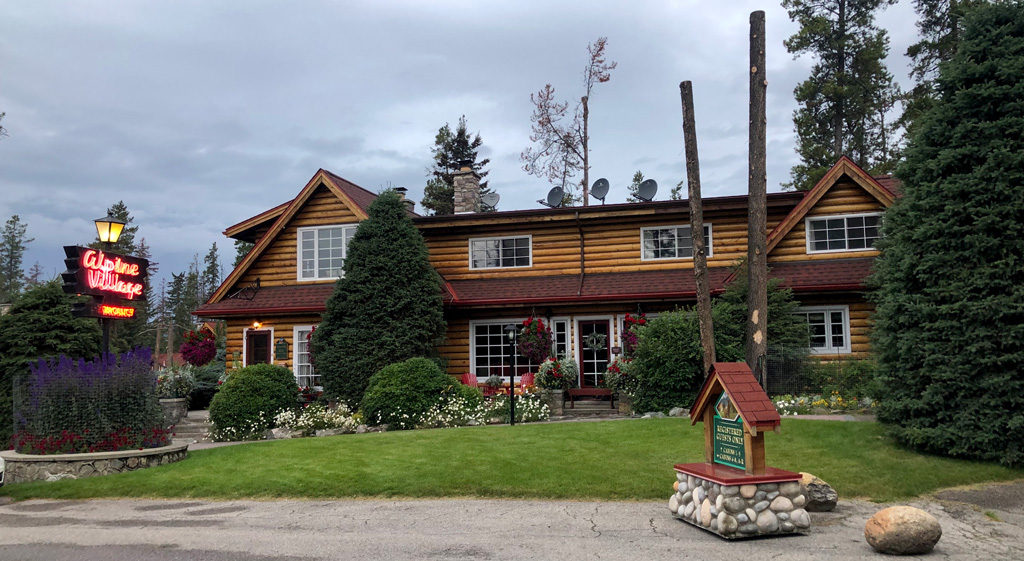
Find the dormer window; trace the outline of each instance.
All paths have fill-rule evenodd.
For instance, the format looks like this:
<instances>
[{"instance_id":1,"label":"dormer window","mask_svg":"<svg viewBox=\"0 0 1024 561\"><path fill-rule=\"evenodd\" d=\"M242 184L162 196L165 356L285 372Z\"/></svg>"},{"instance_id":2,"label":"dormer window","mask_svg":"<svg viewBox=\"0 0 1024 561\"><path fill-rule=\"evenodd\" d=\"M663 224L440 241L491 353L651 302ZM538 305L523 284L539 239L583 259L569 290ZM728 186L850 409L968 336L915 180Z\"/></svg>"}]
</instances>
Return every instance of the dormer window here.
<instances>
[{"instance_id":1,"label":"dormer window","mask_svg":"<svg viewBox=\"0 0 1024 561\"><path fill-rule=\"evenodd\" d=\"M532 236L517 236L513 237L475 238L469 239L470 257L470 269L512 268L527 267L532 266Z\"/></svg>"},{"instance_id":2,"label":"dormer window","mask_svg":"<svg viewBox=\"0 0 1024 561\"><path fill-rule=\"evenodd\" d=\"M324 280L335 279L343 275L343 265L347 252L347 245L354 235L357 224L303 228L299 228L297 233L298 239L298 280L303 281Z\"/></svg>"},{"instance_id":3,"label":"dormer window","mask_svg":"<svg viewBox=\"0 0 1024 561\"><path fill-rule=\"evenodd\" d=\"M809 217L804 220L807 234L806 250L808 254L818 253L871 250L879 236L880 213L816 217Z\"/></svg>"},{"instance_id":4,"label":"dormer window","mask_svg":"<svg viewBox=\"0 0 1024 561\"><path fill-rule=\"evenodd\" d=\"M641 229L642 254L642 260L681 259L693 259L693 243L690 226L664 226L662 227L650 227ZM713 255L712 232L711 223L705 223L704 228L704 234L706 245L706 254L709 258Z\"/></svg>"}]
</instances>

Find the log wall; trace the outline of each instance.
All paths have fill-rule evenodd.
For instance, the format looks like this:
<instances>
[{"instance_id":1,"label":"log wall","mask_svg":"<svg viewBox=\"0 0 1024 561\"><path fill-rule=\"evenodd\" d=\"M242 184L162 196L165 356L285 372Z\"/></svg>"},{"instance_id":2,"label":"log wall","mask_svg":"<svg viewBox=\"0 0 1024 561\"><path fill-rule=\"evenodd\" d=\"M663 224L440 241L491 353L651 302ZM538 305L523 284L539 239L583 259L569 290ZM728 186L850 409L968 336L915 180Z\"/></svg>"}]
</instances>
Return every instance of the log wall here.
<instances>
[{"instance_id":1,"label":"log wall","mask_svg":"<svg viewBox=\"0 0 1024 561\"><path fill-rule=\"evenodd\" d=\"M833 186L806 214L811 217L820 216L856 214L885 211L884 205L859 186L845 178ZM877 250L807 254L805 221L801 219L768 255L768 262L801 261L824 259L832 259L873 257L879 255Z\"/></svg>"}]
</instances>

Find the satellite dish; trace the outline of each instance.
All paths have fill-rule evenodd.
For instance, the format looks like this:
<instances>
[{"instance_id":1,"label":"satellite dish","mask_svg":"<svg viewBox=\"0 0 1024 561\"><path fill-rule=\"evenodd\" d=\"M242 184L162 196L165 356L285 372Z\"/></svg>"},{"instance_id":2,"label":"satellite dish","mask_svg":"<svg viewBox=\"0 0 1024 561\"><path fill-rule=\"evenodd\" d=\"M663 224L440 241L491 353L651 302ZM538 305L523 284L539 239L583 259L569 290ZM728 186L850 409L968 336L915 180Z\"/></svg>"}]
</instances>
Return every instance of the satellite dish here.
<instances>
[{"instance_id":1,"label":"satellite dish","mask_svg":"<svg viewBox=\"0 0 1024 561\"><path fill-rule=\"evenodd\" d=\"M564 198L564 190L560 187L554 187L548 193L546 201L542 200L538 200L538 202L551 208L557 208L561 206Z\"/></svg>"},{"instance_id":2,"label":"satellite dish","mask_svg":"<svg viewBox=\"0 0 1024 561\"><path fill-rule=\"evenodd\" d=\"M640 183L637 194L637 197L646 202L649 202L653 200L657 192L657 182L652 179L647 179Z\"/></svg>"},{"instance_id":3,"label":"satellite dish","mask_svg":"<svg viewBox=\"0 0 1024 561\"><path fill-rule=\"evenodd\" d=\"M480 199L483 204L484 205L491 208L495 208L498 203L500 199L500 195L495 192L488 192L481 195Z\"/></svg>"},{"instance_id":4,"label":"satellite dish","mask_svg":"<svg viewBox=\"0 0 1024 561\"><path fill-rule=\"evenodd\" d=\"M590 194L595 198L601 200L603 205L608 192L610 184L606 178L600 178L594 182Z\"/></svg>"}]
</instances>

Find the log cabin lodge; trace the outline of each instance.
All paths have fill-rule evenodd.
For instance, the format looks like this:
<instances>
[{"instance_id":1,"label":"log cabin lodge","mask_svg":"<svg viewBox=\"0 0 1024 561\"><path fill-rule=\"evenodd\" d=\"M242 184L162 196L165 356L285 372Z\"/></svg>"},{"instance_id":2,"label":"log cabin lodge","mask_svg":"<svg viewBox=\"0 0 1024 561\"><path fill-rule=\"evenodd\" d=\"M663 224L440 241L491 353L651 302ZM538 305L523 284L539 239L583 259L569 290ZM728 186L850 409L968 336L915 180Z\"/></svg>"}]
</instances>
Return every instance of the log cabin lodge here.
<instances>
[{"instance_id":1,"label":"log cabin lodge","mask_svg":"<svg viewBox=\"0 0 1024 561\"><path fill-rule=\"evenodd\" d=\"M416 216L411 200L405 202L428 247L430 261L442 278L447 335L439 351L451 375L473 372L481 379L500 372L507 353L502 328L532 315L543 317L553 330L555 354L574 357L580 366L582 387L596 387L620 342L623 316L643 311L649 316L696 302L687 200L677 200L479 213L479 177L466 167L455 178L455 215ZM306 336L318 322L341 271L347 244L376 195L321 168L293 199L227 228L224 235L256 244L196 315L226 321L228 365L271 362L294 370L299 386L319 386L319 379L309 362ZM792 289L809 324L811 355L827 360L868 356L868 335L872 305L865 300L865 282L878 251L872 245L878 237L881 214L898 195L898 182L889 176L873 177L843 156L811 191L767 194L768 274ZM739 195L703 199L711 294L719 293L730 282L735 264L747 255L747 196ZM604 348L583 344L591 334L603 335ZM537 370L517 357L516 374Z\"/></svg>"}]
</instances>

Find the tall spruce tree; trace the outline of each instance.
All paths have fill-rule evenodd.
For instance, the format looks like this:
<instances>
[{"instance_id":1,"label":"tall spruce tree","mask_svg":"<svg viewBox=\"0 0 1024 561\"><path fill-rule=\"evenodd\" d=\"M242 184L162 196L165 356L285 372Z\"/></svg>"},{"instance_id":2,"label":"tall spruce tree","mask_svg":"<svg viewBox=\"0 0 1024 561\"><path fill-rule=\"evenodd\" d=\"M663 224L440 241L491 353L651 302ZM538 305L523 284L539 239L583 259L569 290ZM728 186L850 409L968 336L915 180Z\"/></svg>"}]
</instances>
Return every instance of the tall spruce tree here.
<instances>
[{"instance_id":1,"label":"tall spruce tree","mask_svg":"<svg viewBox=\"0 0 1024 561\"><path fill-rule=\"evenodd\" d=\"M15 214L8 219L0 236L0 303L11 303L21 291L25 283L23 265L24 254L27 248L27 244L35 240L26 237L27 225L21 221L19 216Z\"/></svg>"},{"instance_id":2,"label":"tall spruce tree","mask_svg":"<svg viewBox=\"0 0 1024 561\"><path fill-rule=\"evenodd\" d=\"M900 98L899 90L883 61L889 50L887 33L875 25L874 14L881 6L893 4L896 0L782 0L791 19L800 24L800 30L784 42L787 49L796 56L809 53L816 59L810 77L795 88L794 93L799 106L794 113L794 125L797 136L797 152L801 161L792 168L790 186L800 190L809 190L842 155L847 155L863 168L874 173L889 171L896 160L895 148L899 142L899 134L889 114Z\"/></svg>"},{"instance_id":3,"label":"tall spruce tree","mask_svg":"<svg viewBox=\"0 0 1024 561\"><path fill-rule=\"evenodd\" d=\"M234 240L235 256L232 267L237 267L251 250L255 244L241 240Z\"/></svg>"},{"instance_id":4,"label":"tall spruce tree","mask_svg":"<svg viewBox=\"0 0 1024 561\"><path fill-rule=\"evenodd\" d=\"M639 189L640 185L645 179L645 178L641 170L637 170L634 174L632 178L631 184L627 186L627 190L628 194L627 198L627 202L638 202L642 201L639 196Z\"/></svg>"},{"instance_id":5,"label":"tall spruce tree","mask_svg":"<svg viewBox=\"0 0 1024 561\"><path fill-rule=\"evenodd\" d=\"M880 362L881 397L878 408L878 419L891 425L897 440L920 450L952 456L996 460L1009 465L1024 465L1024 286L1024 133L1024 79L1024 3L1017 1L977 7L966 17L960 46L951 60L939 68L936 103L921 119L919 132L908 143L906 159L896 172L903 182L904 195L886 212L876 274L874 345Z\"/></svg>"},{"instance_id":6,"label":"tall spruce tree","mask_svg":"<svg viewBox=\"0 0 1024 561\"><path fill-rule=\"evenodd\" d=\"M199 303L205 302L216 290L219 286L221 279L221 272L217 245L215 241L204 258L204 268L200 277L201 293L199 299Z\"/></svg>"},{"instance_id":7,"label":"tall spruce tree","mask_svg":"<svg viewBox=\"0 0 1024 561\"><path fill-rule=\"evenodd\" d=\"M0 445L5 446L9 441L12 428L12 389L15 378L27 372L30 361L63 354L73 358L88 358L99 354L101 337L97 321L86 318L76 318L71 315L71 305L75 297L64 293L58 281L50 281L28 289L17 298L7 314L0 316Z\"/></svg>"},{"instance_id":8,"label":"tall spruce tree","mask_svg":"<svg viewBox=\"0 0 1024 561\"><path fill-rule=\"evenodd\" d=\"M427 249L420 233L409 218L399 197L392 191L385 191L370 205L367 219L360 223L347 249L344 271L327 303L323 319L313 335L315 368L322 377L325 391L353 406L360 404L370 376L385 366L414 357L429 357L435 354L435 346L443 340L445 328L442 310L442 293L440 277L429 263Z\"/></svg>"},{"instance_id":9,"label":"tall spruce tree","mask_svg":"<svg viewBox=\"0 0 1024 561\"><path fill-rule=\"evenodd\" d=\"M482 144L482 140L478 132L475 136L469 134L465 114L459 120L454 132L448 123L440 127L435 137L435 143L431 149L433 161L432 165L428 170L428 179L421 204L435 215L446 215L454 213L454 175L460 168L460 162L467 160L471 162L471 168L483 179L489 172L482 169L491 161L487 158L478 161L478 153ZM480 185L481 193L489 192L486 181L482 181Z\"/></svg>"}]
</instances>

